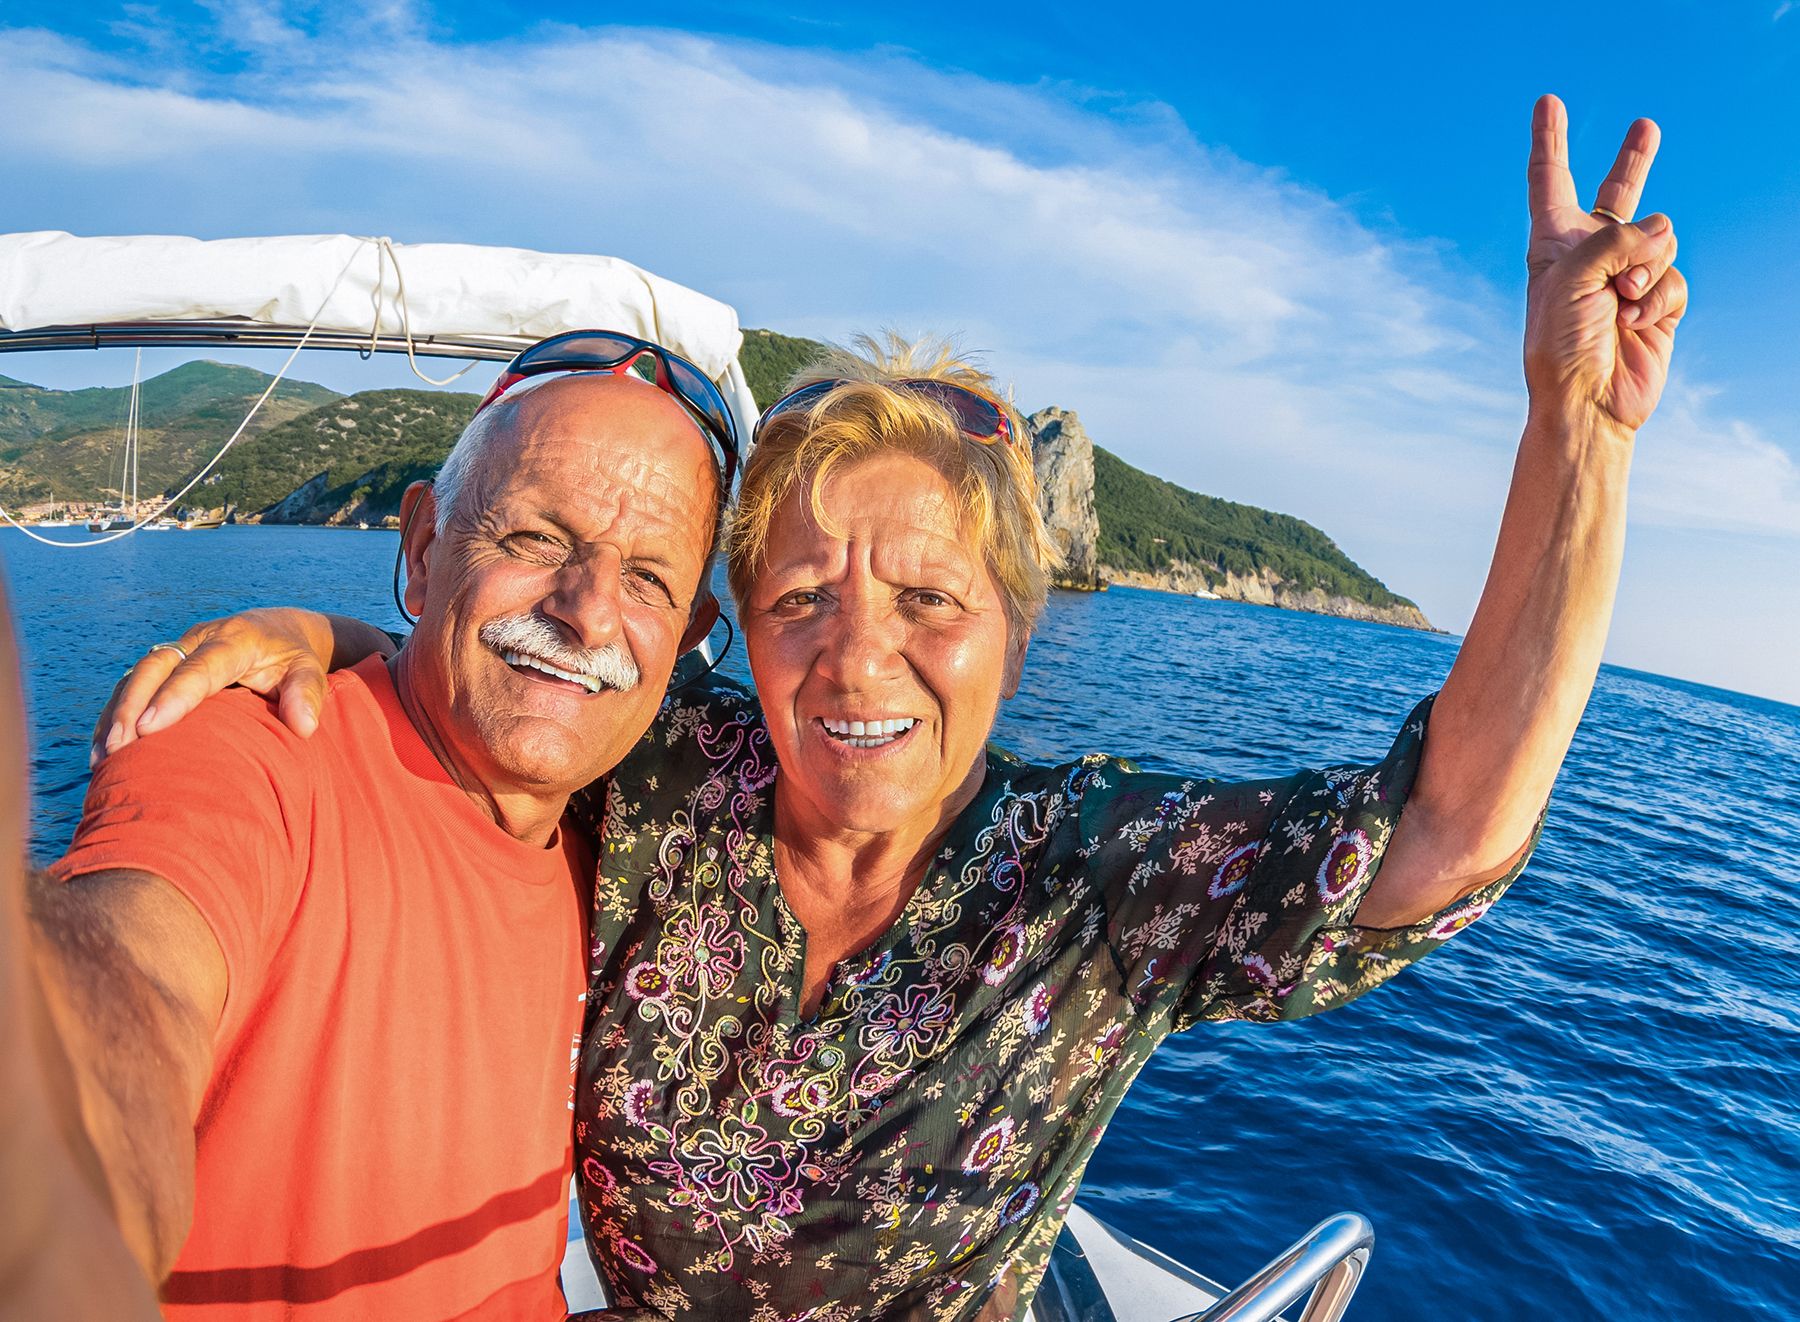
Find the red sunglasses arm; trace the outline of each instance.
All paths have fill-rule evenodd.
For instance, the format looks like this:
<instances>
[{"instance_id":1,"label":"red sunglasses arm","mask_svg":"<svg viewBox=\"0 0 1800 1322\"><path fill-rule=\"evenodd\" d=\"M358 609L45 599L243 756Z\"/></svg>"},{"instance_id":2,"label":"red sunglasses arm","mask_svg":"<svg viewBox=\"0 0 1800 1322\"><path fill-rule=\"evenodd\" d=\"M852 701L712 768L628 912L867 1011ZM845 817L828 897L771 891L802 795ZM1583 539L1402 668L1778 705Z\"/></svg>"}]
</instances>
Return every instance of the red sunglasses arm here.
<instances>
[{"instance_id":1,"label":"red sunglasses arm","mask_svg":"<svg viewBox=\"0 0 1800 1322\"><path fill-rule=\"evenodd\" d=\"M510 388L525 378L526 374L508 371L499 375L474 412L478 414L493 403Z\"/></svg>"}]
</instances>

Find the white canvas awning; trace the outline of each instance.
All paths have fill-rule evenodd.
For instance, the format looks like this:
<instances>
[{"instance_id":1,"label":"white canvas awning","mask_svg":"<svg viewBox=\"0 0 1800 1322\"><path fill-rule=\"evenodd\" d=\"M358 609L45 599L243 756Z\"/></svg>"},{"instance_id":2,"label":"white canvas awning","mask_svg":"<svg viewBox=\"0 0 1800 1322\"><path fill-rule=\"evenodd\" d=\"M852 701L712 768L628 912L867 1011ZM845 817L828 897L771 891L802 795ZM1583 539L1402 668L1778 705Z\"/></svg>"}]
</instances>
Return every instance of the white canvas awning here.
<instances>
[{"instance_id":1,"label":"white canvas awning","mask_svg":"<svg viewBox=\"0 0 1800 1322\"><path fill-rule=\"evenodd\" d=\"M721 388L747 439L758 412L736 357L743 339L734 308L616 258L458 244L406 244L342 234L210 240L171 236L82 237L49 231L0 235L0 332L21 333L68 327L214 325L303 329L317 322L318 334L378 340L383 349L403 347L407 335L421 355L495 357L562 331L596 328L620 331L659 343L694 362ZM458 352L459 344L483 344L485 352Z\"/></svg>"}]
</instances>

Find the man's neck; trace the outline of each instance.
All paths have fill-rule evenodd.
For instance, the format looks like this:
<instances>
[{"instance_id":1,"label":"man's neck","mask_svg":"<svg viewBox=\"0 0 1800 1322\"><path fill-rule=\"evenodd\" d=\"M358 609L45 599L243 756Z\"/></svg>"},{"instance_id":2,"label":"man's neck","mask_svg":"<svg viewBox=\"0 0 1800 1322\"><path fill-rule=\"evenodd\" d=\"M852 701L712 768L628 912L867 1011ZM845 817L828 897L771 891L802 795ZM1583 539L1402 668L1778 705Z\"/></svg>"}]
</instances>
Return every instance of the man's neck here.
<instances>
[{"instance_id":1,"label":"man's neck","mask_svg":"<svg viewBox=\"0 0 1800 1322\"><path fill-rule=\"evenodd\" d=\"M509 835L526 844L543 846L549 843L567 806L568 793L554 794L493 787L455 756L448 741L443 738L424 706L416 698L410 649L404 647L386 662L403 712L442 769L483 814Z\"/></svg>"}]
</instances>

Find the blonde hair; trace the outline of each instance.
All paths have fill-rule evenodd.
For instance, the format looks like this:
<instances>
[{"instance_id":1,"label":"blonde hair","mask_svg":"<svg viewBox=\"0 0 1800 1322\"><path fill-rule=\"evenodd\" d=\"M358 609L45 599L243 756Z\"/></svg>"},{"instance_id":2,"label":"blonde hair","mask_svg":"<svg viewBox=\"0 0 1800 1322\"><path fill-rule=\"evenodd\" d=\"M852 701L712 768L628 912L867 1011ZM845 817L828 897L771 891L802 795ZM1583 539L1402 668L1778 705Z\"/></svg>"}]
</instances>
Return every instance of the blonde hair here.
<instances>
[{"instance_id":1,"label":"blonde hair","mask_svg":"<svg viewBox=\"0 0 1800 1322\"><path fill-rule=\"evenodd\" d=\"M743 472L738 499L726 536L728 582L741 608L763 562L774 514L796 487L803 487L815 518L829 528L822 501L824 485L834 468L876 453L895 450L916 456L938 470L959 492L963 532L980 548L1001 589L1011 626L1020 634L1030 632L1044 606L1051 572L1061 557L1047 531L1039 504L1028 423L999 393L992 379L942 339L908 341L890 332L881 340L859 335L851 348L832 348L789 380L787 390L826 380L840 383L806 407L782 412L763 426ZM1007 416L1013 441L984 442L965 435L949 408L924 393L894 388L892 384L909 379L951 382L994 402Z\"/></svg>"}]
</instances>

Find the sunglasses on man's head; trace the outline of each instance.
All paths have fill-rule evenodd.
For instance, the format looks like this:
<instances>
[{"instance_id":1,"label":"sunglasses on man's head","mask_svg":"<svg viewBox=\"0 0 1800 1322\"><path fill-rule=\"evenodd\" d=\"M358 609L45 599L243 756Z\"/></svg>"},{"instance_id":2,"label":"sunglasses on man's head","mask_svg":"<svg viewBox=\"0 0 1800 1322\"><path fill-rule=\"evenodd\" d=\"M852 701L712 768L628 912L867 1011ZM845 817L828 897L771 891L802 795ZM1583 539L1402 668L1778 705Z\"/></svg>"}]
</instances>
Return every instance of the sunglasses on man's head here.
<instances>
[{"instance_id":1,"label":"sunglasses on man's head","mask_svg":"<svg viewBox=\"0 0 1800 1322\"><path fill-rule=\"evenodd\" d=\"M923 395L944 406L951 414L960 430L971 439L986 443L1019 444L1006 411L996 402L964 386L938 379L901 379L877 383L884 386ZM809 407L832 390L848 382L842 379L816 381L800 387L783 396L762 413L756 429L758 435L778 414Z\"/></svg>"},{"instance_id":2,"label":"sunglasses on man's head","mask_svg":"<svg viewBox=\"0 0 1800 1322\"><path fill-rule=\"evenodd\" d=\"M728 490L740 459L736 423L721 393L696 365L659 345L623 333L598 330L565 332L528 347L510 362L478 406L477 414L528 377L564 372L603 372L615 375L634 373L671 395L690 413L717 445L723 459L723 484ZM639 365L648 358L653 370L646 377Z\"/></svg>"}]
</instances>

